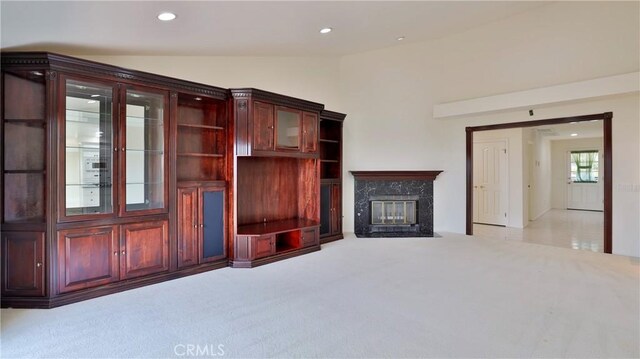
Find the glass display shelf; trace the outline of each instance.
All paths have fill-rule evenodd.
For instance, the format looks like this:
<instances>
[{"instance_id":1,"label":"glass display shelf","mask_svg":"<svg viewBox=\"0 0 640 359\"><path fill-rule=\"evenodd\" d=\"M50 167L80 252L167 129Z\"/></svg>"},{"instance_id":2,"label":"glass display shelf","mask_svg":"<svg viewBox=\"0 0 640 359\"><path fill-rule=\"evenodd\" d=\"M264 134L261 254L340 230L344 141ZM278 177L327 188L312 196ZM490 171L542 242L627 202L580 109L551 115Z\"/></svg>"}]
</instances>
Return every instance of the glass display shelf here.
<instances>
[{"instance_id":1,"label":"glass display shelf","mask_svg":"<svg viewBox=\"0 0 640 359\"><path fill-rule=\"evenodd\" d=\"M181 123L177 125L180 127L187 128L205 129L218 130L224 130L224 127L211 125L194 124L182 123Z\"/></svg>"},{"instance_id":2,"label":"glass display shelf","mask_svg":"<svg viewBox=\"0 0 640 359\"><path fill-rule=\"evenodd\" d=\"M129 152L142 152L149 153L164 154L164 150L145 149L126 148L126 151Z\"/></svg>"},{"instance_id":3,"label":"glass display shelf","mask_svg":"<svg viewBox=\"0 0 640 359\"><path fill-rule=\"evenodd\" d=\"M213 157L217 158L224 157L224 155L223 154L219 154L199 153L177 153L178 156L193 157Z\"/></svg>"}]
</instances>

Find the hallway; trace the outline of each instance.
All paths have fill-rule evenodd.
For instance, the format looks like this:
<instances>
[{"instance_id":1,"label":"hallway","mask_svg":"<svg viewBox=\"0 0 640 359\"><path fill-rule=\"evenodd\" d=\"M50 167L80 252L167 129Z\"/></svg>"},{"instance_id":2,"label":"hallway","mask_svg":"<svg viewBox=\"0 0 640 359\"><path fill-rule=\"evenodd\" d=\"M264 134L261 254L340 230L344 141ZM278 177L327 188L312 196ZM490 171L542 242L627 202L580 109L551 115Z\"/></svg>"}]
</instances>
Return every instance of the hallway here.
<instances>
[{"instance_id":1,"label":"hallway","mask_svg":"<svg viewBox=\"0 0 640 359\"><path fill-rule=\"evenodd\" d=\"M604 216L602 212L552 209L535 221L531 221L528 226L523 229L478 224L474 224L473 230L474 236L479 237L520 241L596 252L603 253L604 237Z\"/></svg>"}]
</instances>

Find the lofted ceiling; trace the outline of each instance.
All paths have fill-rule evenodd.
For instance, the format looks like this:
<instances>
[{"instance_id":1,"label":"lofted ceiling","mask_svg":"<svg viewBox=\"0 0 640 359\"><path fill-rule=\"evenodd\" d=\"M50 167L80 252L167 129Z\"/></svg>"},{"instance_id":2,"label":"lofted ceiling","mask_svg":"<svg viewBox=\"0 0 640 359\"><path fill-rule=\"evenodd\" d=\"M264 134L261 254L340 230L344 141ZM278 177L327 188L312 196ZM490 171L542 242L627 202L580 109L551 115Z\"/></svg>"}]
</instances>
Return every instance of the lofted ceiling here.
<instances>
[{"instance_id":1,"label":"lofted ceiling","mask_svg":"<svg viewBox=\"0 0 640 359\"><path fill-rule=\"evenodd\" d=\"M503 2L487 1L214 1L0 1L1 46L3 50L44 50L80 55L194 55L217 56L338 56L438 38L460 32L548 4L548 2L507 1ZM155 17L164 10L177 13L177 18L169 22L161 22ZM324 36L318 32L323 26L335 29ZM402 36L406 37L402 42L396 39Z\"/></svg>"}]
</instances>

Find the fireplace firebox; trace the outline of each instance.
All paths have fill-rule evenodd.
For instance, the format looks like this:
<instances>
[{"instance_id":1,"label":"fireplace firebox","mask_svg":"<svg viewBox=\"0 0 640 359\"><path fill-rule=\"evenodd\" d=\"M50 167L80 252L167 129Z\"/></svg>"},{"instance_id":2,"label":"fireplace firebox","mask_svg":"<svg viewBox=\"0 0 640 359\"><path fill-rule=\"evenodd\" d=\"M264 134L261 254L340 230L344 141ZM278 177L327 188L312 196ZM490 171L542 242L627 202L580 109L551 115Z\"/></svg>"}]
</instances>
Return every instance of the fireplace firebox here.
<instances>
[{"instance_id":1,"label":"fireplace firebox","mask_svg":"<svg viewBox=\"0 0 640 359\"><path fill-rule=\"evenodd\" d=\"M354 233L359 237L434 237L433 226L433 181L441 171L351 171L355 179Z\"/></svg>"}]
</instances>

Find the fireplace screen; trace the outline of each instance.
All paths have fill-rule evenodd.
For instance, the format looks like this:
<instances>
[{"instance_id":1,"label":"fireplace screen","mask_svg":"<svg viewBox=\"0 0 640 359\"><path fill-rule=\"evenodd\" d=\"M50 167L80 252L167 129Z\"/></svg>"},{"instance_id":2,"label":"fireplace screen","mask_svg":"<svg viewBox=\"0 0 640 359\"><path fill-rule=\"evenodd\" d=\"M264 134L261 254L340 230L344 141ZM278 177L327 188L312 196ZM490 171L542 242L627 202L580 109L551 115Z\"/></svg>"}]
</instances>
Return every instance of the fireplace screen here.
<instances>
[{"instance_id":1,"label":"fireplace screen","mask_svg":"<svg viewBox=\"0 0 640 359\"><path fill-rule=\"evenodd\" d=\"M390 225L410 225L416 223L416 201L371 201L371 224Z\"/></svg>"}]
</instances>

